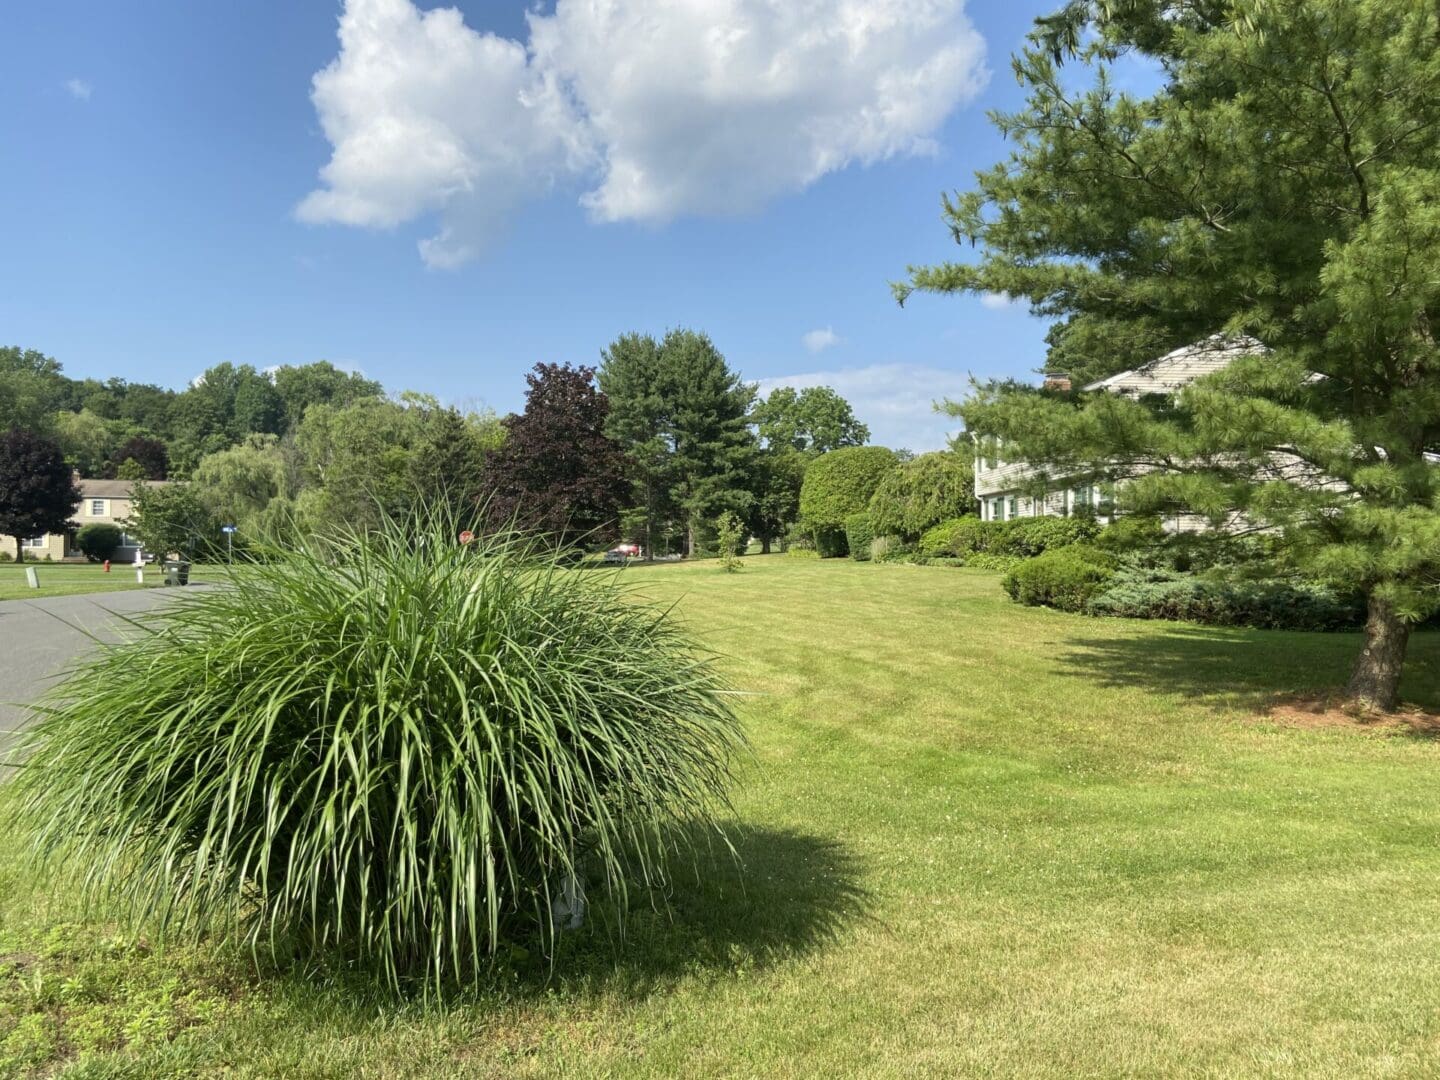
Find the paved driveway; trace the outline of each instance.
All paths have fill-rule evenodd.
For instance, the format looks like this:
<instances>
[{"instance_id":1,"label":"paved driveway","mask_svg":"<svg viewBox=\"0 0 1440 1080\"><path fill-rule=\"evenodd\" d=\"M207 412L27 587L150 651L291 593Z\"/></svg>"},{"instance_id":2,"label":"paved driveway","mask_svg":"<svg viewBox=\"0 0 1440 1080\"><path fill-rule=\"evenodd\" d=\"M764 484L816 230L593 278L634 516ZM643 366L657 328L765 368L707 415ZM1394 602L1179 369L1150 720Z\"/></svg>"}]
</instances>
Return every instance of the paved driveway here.
<instances>
[{"instance_id":1,"label":"paved driveway","mask_svg":"<svg viewBox=\"0 0 1440 1080\"><path fill-rule=\"evenodd\" d=\"M75 658L94 646L87 633L113 641L120 627L115 615L135 613L163 604L182 592L178 589L152 589L33 600L0 601L0 642L5 643L0 655L0 762L6 761L17 732L29 719L25 704L39 695ZM0 768L0 779L11 770Z\"/></svg>"}]
</instances>

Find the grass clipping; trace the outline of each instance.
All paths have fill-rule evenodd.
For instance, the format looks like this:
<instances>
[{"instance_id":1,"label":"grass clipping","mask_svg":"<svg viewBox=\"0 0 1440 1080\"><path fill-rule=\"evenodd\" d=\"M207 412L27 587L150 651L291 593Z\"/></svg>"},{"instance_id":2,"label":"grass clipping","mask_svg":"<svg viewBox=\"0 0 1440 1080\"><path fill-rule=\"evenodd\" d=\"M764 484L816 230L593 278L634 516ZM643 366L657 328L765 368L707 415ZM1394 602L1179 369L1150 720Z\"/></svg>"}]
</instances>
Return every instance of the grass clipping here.
<instances>
[{"instance_id":1,"label":"grass clipping","mask_svg":"<svg viewBox=\"0 0 1440 1080\"><path fill-rule=\"evenodd\" d=\"M612 574L567 569L531 544L504 534L461 547L448 529L391 524L376 534L347 536L242 568L225 587L201 590L134 622L135 634L79 665L45 702L25 742L17 795L39 859L67 875L86 898L157 933L222 935L280 959L335 952L399 985L418 979L438 987L466 977L504 946L541 939L547 949L587 876L623 904L628 885L657 886L678 838L718 827L743 735L721 677L670 617L627 596Z\"/></svg>"}]
</instances>

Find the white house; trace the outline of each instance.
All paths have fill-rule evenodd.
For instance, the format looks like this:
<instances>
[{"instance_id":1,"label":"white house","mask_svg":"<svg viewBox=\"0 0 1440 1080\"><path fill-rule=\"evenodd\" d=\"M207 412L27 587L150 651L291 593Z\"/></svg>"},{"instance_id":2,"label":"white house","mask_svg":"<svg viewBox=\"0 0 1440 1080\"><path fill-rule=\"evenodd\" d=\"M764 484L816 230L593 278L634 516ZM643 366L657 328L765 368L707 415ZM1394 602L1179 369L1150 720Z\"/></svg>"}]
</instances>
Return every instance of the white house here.
<instances>
[{"instance_id":1,"label":"white house","mask_svg":"<svg viewBox=\"0 0 1440 1080\"><path fill-rule=\"evenodd\" d=\"M1036 516L1069 516L1077 512L1094 512L1103 523L1113 516L1113 486L1085 481L1068 482L1064 477L1050 479L1050 487L1042 498L1025 493L1026 482L1035 478L1036 470L1031 464L1003 460L996 451L979 450L974 471L974 488L983 520L997 521ZM1263 351L1264 345L1252 338L1238 338L1215 335L1200 342L1176 350L1139 367L1084 386L1085 391L1098 390L1135 397L1173 393L1201 377L1220 370L1239 357ZM1068 377L1051 377L1062 389L1069 389ZM1185 528L1190 523L1177 518L1170 527Z\"/></svg>"}]
</instances>

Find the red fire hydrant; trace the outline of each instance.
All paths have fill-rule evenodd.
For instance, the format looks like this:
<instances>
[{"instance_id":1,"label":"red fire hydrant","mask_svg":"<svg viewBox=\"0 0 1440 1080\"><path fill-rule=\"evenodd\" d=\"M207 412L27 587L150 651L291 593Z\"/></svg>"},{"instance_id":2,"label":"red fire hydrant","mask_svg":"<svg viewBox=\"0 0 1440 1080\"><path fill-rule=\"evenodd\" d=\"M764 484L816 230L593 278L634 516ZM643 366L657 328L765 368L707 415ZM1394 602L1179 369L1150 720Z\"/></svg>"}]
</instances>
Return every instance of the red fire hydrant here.
<instances>
[{"instance_id":1,"label":"red fire hydrant","mask_svg":"<svg viewBox=\"0 0 1440 1080\"><path fill-rule=\"evenodd\" d=\"M109 573L111 568L111 564L109 559L105 559L103 563L103 569L105 573Z\"/></svg>"}]
</instances>

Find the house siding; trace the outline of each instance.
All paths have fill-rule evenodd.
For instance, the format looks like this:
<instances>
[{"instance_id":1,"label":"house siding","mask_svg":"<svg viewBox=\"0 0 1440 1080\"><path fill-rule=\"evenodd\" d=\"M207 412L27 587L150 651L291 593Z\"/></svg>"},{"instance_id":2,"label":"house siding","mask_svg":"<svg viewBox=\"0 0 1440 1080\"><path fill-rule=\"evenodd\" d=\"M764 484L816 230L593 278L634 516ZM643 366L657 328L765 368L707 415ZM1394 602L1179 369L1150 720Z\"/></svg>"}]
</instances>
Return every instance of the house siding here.
<instances>
[{"instance_id":1,"label":"house siding","mask_svg":"<svg viewBox=\"0 0 1440 1080\"><path fill-rule=\"evenodd\" d=\"M44 546L39 548L25 547L26 559L57 561L67 558L77 559L84 557L74 545L73 536L80 528L90 524L115 524L123 530L133 511L134 501L130 493L134 485L127 481L81 479L75 481L83 496L71 520L69 533L46 534ZM139 548L134 542L123 542L113 557L115 562L127 562L133 560ZM15 538L0 534L0 549L13 557L15 549ZM162 481L143 481L152 486L166 483Z\"/></svg>"}]
</instances>

